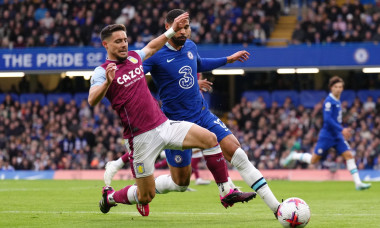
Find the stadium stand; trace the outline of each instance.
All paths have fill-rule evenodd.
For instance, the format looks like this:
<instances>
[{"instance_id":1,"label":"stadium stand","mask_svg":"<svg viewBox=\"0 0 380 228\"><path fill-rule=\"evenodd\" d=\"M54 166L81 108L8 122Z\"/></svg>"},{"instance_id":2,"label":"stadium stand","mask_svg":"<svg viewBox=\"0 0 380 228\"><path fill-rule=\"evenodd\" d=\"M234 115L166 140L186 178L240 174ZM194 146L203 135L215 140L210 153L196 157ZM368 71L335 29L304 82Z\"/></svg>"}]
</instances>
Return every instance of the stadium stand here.
<instances>
[{"instance_id":1,"label":"stadium stand","mask_svg":"<svg viewBox=\"0 0 380 228\"><path fill-rule=\"evenodd\" d=\"M69 169L102 169L106 162L120 156L124 151L122 135L123 129L111 107L101 104L91 109L86 100L86 92L76 94L64 94L63 103L55 102L59 100L59 94L24 94L19 96L4 94L0 94L0 98L4 98L0 105L0 159L7 161L17 170L46 170ZM286 95L292 94L283 105L273 106L260 106L260 102L271 102L271 98L281 95L285 91L262 92L248 91L243 93L242 100L229 113L226 123L237 137L251 160L258 167L262 169L273 169L282 168L281 161L285 153L291 149L309 152L313 150L322 122L321 99L312 92L326 95L326 91L312 91L304 93L319 98L312 101L317 104L310 108L303 102L302 93L286 93ZM380 165L378 158L380 154L380 96L371 102L361 102L360 98L354 100L351 106L344 107L343 125L353 128L355 133L350 141L351 146L356 152L356 158L359 169L378 169ZM331 151L329 159L329 165L322 163L314 168L331 168L331 163L342 169L346 166L336 157L335 151ZM370 94L379 94L380 91L347 91L350 96L364 96ZM299 99L300 105L296 106L292 99ZM261 97L266 98L261 101L254 105ZM296 165L305 168L303 164Z\"/></svg>"},{"instance_id":2,"label":"stadium stand","mask_svg":"<svg viewBox=\"0 0 380 228\"><path fill-rule=\"evenodd\" d=\"M126 25L130 45L143 46L154 37L166 30L162 19L169 10L176 8L188 9L191 14L192 39L197 43L228 44L238 43L264 45L273 29L274 23L278 18L281 8L278 1L267 1L263 2L257 1L206 1L200 0L179 2L163 0L155 1L154 7L151 2L137 1L61 1L57 2L50 0L45 2L39 1L19 1L15 3L8 1L0 4L0 38L1 42L0 47L7 48L42 47L73 46L91 46L98 47L102 45L98 35L100 31L106 24L119 23ZM247 18L246 22L243 18Z\"/></svg>"},{"instance_id":3,"label":"stadium stand","mask_svg":"<svg viewBox=\"0 0 380 228\"><path fill-rule=\"evenodd\" d=\"M333 0L329 1L311 1L308 5L307 9L303 16L299 14L299 18L304 18L299 23L293 32L291 43L296 45L304 43L311 44L327 45L331 43L369 42L374 42L376 43L380 41L380 18L379 5L374 4L374 1L362 1L358 0L348 1L340 1Z\"/></svg>"}]
</instances>

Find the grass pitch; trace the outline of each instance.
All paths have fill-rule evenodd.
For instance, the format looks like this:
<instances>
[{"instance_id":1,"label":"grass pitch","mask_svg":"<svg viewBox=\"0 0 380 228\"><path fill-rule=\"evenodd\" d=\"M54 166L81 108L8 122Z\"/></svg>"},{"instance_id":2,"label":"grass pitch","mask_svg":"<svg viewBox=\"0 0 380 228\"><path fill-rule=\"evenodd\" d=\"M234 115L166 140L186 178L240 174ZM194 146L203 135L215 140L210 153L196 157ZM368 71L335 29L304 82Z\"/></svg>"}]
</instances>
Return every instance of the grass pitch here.
<instances>
[{"instance_id":1,"label":"grass pitch","mask_svg":"<svg viewBox=\"0 0 380 228\"><path fill-rule=\"evenodd\" d=\"M108 214L102 214L97 206L101 196L102 181L76 181L38 180L34 181L16 180L1 180L0 185L0 201L2 205L0 211L0 227L135 227L139 228L152 227L210 227L281 227L273 214L259 197L246 204L235 204L232 208L224 209L220 202L216 185L213 183L208 186L197 186L192 182L190 187L198 190L194 192L170 193L163 195L157 195L150 205L151 214L147 217L140 216L134 206L122 205L112 208ZM355 191L353 182L304 182L270 181L269 185L279 200L295 196L304 199L310 206L312 216L307 228L326 227L337 228L380 227L380 183L372 183L372 188L365 191ZM114 181L113 188L118 189L134 182ZM242 191L250 191L244 182L235 181L236 186L243 186Z\"/></svg>"}]
</instances>

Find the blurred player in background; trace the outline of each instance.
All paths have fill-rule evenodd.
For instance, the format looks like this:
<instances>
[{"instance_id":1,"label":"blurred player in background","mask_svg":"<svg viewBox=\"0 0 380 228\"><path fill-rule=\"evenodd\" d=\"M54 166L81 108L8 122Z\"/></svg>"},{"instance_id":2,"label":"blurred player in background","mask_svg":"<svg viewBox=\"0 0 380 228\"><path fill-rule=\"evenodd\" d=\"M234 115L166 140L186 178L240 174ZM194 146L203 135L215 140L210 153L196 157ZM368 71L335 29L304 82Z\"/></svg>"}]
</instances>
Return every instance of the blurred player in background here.
<instances>
[{"instance_id":1,"label":"blurred player in background","mask_svg":"<svg viewBox=\"0 0 380 228\"><path fill-rule=\"evenodd\" d=\"M126 141L126 147L130 155L133 176L136 178L136 185L130 185L118 191L114 191L112 187L106 185L102 191L102 198L98 205L103 213L108 213L111 207L116 206L116 203L131 204L136 204L140 214L144 216L149 215L149 204L155 195L155 181L153 175L155 159L164 148L177 149L199 147L204 149L214 147L218 144L215 135L209 131L195 124L184 121L171 121L163 114L148 88L142 66L142 62L150 57L162 47L176 32L188 24L188 12L177 16L169 30L157 38L148 43L143 49L135 51L128 51L126 28L122 25L117 24L106 26L101 33L102 44L107 51L107 59L105 63L95 69L94 74L91 79L91 87L89 93L88 101L91 106L98 104L104 96L108 98L113 108L119 115L124 126L124 137Z\"/></svg>"},{"instance_id":2,"label":"blurred player in background","mask_svg":"<svg viewBox=\"0 0 380 228\"><path fill-rule=\"evenodd\" d=\"M196 123L208 129L216 134L224 156L229 161L235 166L246 183L254 190L258 193L273 213L277 213L277 209L280 204L273 194L260 171L255 168L248 158L246 152L242 150L238 141L236 138L220 119L210 112L207 104L199 91L199 87L195 75L198 72L209 71L229 63L237 61L244 62L249 58L249 53L245 51L239 51L228 57L216 58L201 58L198 53L195 43L189 40L191 30L189 24L175 34L160 51L155 56L144 63L144 73L150 72L159 91L159 96L163 103L162 108L165 114L170 118L177 120L185 120ZM158 192L162 192L171 182L178 183L189 184L190 176L189 174L185 180L186 175L178 175L178 173L190 173L190 164L191 150L185 153L178 151L172 151L166 154L169 165L174 168L171 171L173 180L168 178L159 185L156 186ZM236 191L228 184L227 171L223 156L219 153L207 153L203 151L204 156L208 167L214 176L219 188L221 199L230 192ZM174 18L185 11L176 8L168 13L166 19L166 29L170 28ZM219 170L219 174L212 169ZM221 172L225 172L225 175L220 175ZM210 165L215 165L211 169ZM225 207L229 207L221 202Z\"/></svg>"},{"instance_id":3,"label":"blurred player in background","mask_svg":"<svg viewBox=\"0 0 380 228\"><path fill-rule=\"evenodd\" d=\"M304 162L310 164L314 164L320 161L321 158L327 155L328 151L331 147L335 148L337 154L342 156L346 160L347 168L350 172L353 178L357 190L364 190L369 188L372 186L366 183L362 183L360 179L354 157L351 151L351 149L347 141L351 136L351 128L342 128L342 111L340 97L344 88L344 83L343 79L337 76L335 76L329 79L329 88L331 92L324 101L323 110L323 126L319 134L319 137L313 154L307 153L298 153L291 151L287 158L284 161L284 166L288 166L293 160Z\"/></svg>"}]
</instances>

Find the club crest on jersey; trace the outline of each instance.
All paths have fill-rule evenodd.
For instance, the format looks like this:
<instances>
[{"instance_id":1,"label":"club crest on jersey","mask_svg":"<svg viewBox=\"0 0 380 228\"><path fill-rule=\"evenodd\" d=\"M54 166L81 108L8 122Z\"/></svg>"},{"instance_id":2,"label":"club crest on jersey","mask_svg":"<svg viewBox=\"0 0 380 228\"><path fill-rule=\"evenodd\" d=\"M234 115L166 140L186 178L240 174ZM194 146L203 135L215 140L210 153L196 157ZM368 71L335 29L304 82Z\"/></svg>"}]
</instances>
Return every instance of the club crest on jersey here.
<instances>
[{"instance_id":1,"label":"club crest on jersey","mask_svg":"<svg viewBox=\"0 0 380 228\"><path fill-rule=\"evenodd\" d=\"M187 55L189 59L193 60L192 59L194 58L193 54L189 51L188 51Z\"/></svg>"},{"instance_id":2,"label":"club crest on jersey","mask_svg":"<svg viewBox=\"0 0 380 228\"><path fill-rule=\"evenodd\" d=\"M181 163L183 159L182 160L182 156L178 155L176 155L174 159L177 164Z\"/></svg>"},{"instance_id":3,"label":"club crest on jersey","mask_svg":"<svg viewBox=\"0 0 380 228\"><path fill-rule=\"evenodd\" d=\"M145 171L144 164L142 163L137 163L135 167L135 169L136 173L141 174L143 174Z\"/></svg>"},{"instance_id":4,"label":"club crest on jersey","mask_svg":"<svg viewBox=\"0 0 380 228\"><path fill-rule=\"evenodd\" d=\"M131 62L135 64L139 63L137 62L139 61L135 58L131 56L130 55L127 59Z\"/></svg>"}]
</instances>

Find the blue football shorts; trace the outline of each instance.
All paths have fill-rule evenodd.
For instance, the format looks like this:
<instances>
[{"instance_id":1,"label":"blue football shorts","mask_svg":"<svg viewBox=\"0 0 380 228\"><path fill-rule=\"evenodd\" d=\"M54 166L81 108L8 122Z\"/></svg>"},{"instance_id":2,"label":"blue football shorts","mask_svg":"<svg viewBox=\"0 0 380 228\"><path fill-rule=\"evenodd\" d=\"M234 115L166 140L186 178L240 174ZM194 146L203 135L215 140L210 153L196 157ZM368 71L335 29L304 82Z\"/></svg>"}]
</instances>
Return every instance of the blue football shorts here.
<instances>
[{"instance_id":1,"label":"blue football shorts","mask_svg":"<svg viewBox=\"0 0 380 228\"><path fill-rule=\"evenodd\" d=\"M206 109L201 112L201 118L197 121L195 123L202 127L203 127L214 133L217 137L218 143L227 136L232 133L222 121L215 115ZM185 167L191 164L192 152L191 148L183 151L177 150L165 150L167 161L171 166L180 168Z\"/></svg>"},{"instance_id":2,"label":"blue football shorts","mask_svg":"<svg viewBox=\"0 0 380 228\"><path fill-rule=\"evenodd\" d=\"M315 148L314 153L320 156L324 156L326 155L328 150L333 147L337 152L338 155L340 155L346 151L351 150L351 149L347 141L342 138L344 137L338 137L334 139L328 138L319 138L319 140L318 140Z\"/></svg>"}]
</instances>

